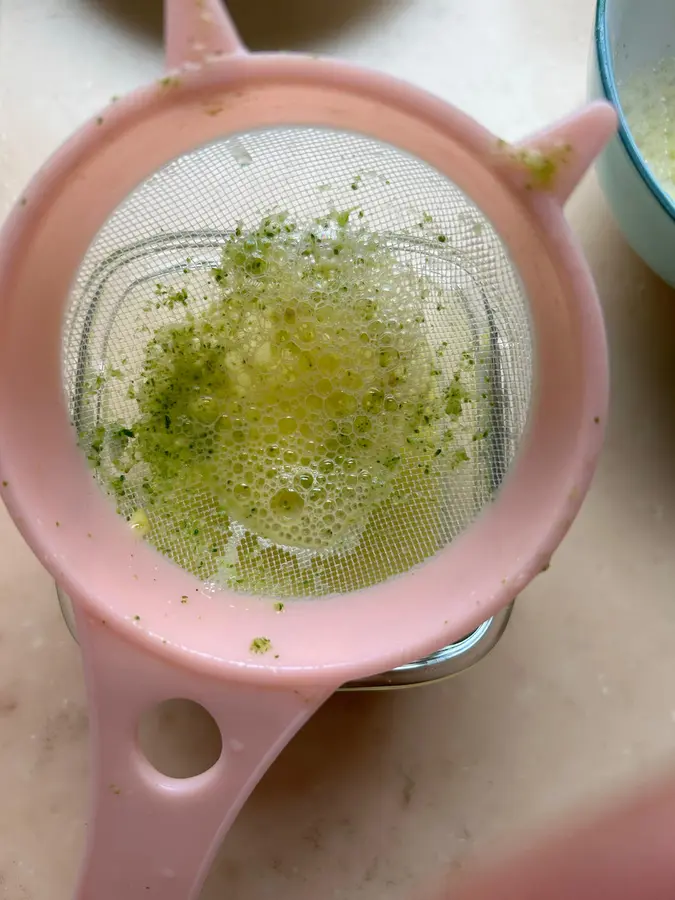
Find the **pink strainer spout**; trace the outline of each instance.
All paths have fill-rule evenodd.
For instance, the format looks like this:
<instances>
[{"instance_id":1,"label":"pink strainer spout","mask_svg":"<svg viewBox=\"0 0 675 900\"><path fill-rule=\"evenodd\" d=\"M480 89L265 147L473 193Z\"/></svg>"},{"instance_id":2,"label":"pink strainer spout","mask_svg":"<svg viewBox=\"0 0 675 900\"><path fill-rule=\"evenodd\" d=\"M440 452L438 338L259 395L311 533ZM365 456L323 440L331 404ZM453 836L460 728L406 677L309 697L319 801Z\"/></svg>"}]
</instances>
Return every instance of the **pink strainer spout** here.
<instances>
[{"instance_id":1,"label":"pink strainer spout","mask_svg":"<svg viewBox=\"0 0 675 900\"><path fill-rule=\"evenodd\" d=\"M165 0L165 24L166 68L170 71L188 64L201 64L208 56L242 53L245 49L239 38L236 28L220 0Z\"/></svg>"}]
</instances>

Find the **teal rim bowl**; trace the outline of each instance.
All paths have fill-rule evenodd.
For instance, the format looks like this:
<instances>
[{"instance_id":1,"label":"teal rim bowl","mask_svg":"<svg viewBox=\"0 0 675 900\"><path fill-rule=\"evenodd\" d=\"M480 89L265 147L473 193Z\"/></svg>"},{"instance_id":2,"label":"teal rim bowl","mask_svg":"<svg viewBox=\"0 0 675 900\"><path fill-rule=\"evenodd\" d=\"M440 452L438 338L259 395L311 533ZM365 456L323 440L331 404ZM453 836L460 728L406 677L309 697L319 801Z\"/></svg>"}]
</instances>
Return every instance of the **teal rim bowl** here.
<instances>
[{"instance_id":1,"label":"teal rim bowl","mask_svg":"<svg viewBox=\"0 0 675 900\"><path fill-rule=\"evenodd\" d=\"M619 129L618 136L635 168L651 193L669 217L675 224L675 203L667 192L663 190L652 174L635 142L624 114L617 85L612 58L612 51L607 20L608 7L612 0L597 0L596 15L594 34L595 47L601 86L607 100L611 102L617 110L619 119Z\"/></svg>"}]
</instances>

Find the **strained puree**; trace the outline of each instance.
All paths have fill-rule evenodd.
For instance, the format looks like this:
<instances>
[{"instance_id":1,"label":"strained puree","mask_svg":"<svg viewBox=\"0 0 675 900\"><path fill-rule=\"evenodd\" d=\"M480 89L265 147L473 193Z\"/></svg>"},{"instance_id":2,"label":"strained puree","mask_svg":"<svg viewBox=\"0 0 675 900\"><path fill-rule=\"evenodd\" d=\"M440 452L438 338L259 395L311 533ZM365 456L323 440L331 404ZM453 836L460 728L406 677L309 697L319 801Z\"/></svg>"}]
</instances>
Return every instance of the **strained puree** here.
<instances>
[{"instance_id":1,"label":"strained puree","mask_svg":"<svg viewBox=\"0 0 675 900\"><path fill-rule=\"evenodd\" d=\"M431 289L420 275L398 261L383 239L348 225L349 213L336 213L301 231L284 215L266 217L255 231L238 228L224 245L220 264L211 271L210 298L192 297L188 286L174 291L158 284L152 305L175 312L174 320L155 329L144 348L141 369L128 383L128 397L135 402L135 415L106 429L90 457L128 517L147 516L152 526L149 537L162 550L206 577L223 577L246 588L284 593L326 592L326 566L298 558L298 550L321 555L350 552L362 541L366 555L372 557L371 513L413 500L422 508L427 522L439 497L439 475L467 460L467 451L455 444L452 427L471 398L464 364L442 382L442 348L432 347L425 331L424 301ZM432 536L420 542L422 558L434 550Z\"/></svg>"}]
</instances>

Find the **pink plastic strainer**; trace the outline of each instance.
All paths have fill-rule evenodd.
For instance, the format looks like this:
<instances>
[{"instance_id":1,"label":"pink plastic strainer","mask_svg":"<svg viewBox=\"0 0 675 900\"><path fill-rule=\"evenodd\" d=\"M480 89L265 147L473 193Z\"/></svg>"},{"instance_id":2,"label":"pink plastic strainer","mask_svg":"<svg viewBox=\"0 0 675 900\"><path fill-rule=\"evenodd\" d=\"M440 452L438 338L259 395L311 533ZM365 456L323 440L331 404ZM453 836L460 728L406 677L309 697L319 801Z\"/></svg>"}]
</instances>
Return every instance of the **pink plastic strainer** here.
<instances>
[{"instance_id":1,"label":"pink plastic strainer","mask_svg":"<svg viewBox=\"0 0 675 900\"><path fill-rule=\"evenodd\" d=\"M93 808L79 900L183 900L196 897L218 844L262 773L309 716L342 683L399 665L446 645L510 602L547 563L581 505L601 446L607 402L607 358L600 310L588 271L562 216L562 204L616 127L613 109L598 103L521 145L509 146L448 105L409 85L338 62L283 54L248 54L218 0L166 0L168 76L113 104L69 141L31 183L5 225L0 246L0 455L3 498L21 531L74 604L90 700L93 761ZM292 594L281 613L275 591L258 596L195 566L189 549L173 546L170 559L132 533L127 520L139 500L133 483L120 492L120 516L87 466L76 436L135 403L127 385L89 389L92 374L140 357L154 313L148 300L157 281L173 287L211 273L229 236L276 208L307 224L353 203L402 269L432 285L433 306L421 317L431 345L467 360L482 377L472 429L487 425L464 467L440 475L441 497L430 513L410 485L404 510L370 509L369 565L359 564L360 531L323 563L329 575ZM160 775L141 754L137 739L139 716L159 702L176 697L193 699L212 713L223 735L223 755L210 771L183 782ZM208 516L198 493L183 492L191 519ZM287 562L293 546L269 557ZM308 548L297 565L314 566ZM451 378L442 362L437 377Z\"/></svg>"}]
</instances>

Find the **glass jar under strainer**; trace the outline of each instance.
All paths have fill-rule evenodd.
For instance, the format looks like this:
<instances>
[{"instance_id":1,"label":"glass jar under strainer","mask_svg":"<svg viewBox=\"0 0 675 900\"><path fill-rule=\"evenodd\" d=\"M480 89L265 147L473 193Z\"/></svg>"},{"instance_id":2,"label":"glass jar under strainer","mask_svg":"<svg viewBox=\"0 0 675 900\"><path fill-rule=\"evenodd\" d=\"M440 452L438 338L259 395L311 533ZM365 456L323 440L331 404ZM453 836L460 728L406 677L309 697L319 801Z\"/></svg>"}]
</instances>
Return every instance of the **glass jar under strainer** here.
<instances>
[{"instance_id":1,"label":"glass jar under strainer","mask_svg":"<svg viewBox=\"0 0 675 900\"><path fill-rule=\"evenodd\" d=\"M513 608L513 603L495 614L469 634L423 658L398 666L393 669L348 682L340 687L341 691L366 691L399 689L434 684L463 673L478 663L494 649L506 630ZM72 637L77 641L75 617L72 604L66 593L57 586L56 593L63 618Z\"/></svg>"},{"instance_id":2,"label":"glass jar under strainer","mask_svg":"<svg viewBox=\"0 0 675 900\"><path fill-rule=\"evenodd\" d=\"M507 145L449 106L407 85L337 62L286 55L247 55L217 0L166 0L169 75L105 110L68 143L26 189L0 239L0 478L3 498L23 534L73 603L89 692L95 766L90 841L78 895L81 900L140 900L151 892L167 900L194 899L218 843L262 773L310 714L338 687L427 655L467 634L508 604L542 570L573 520L588 487L602 441L607 402L607 360L602 318L589 273L564 221L561 206L616 125L613 109L599 103L520 145ZM142 372L144 355L161 327L184 328L176 316L195 299L195 321L205 322L192 286L222 273L223 246L234 246L272 206L290 211L303 243L284 245L308 254L309 277L336 286L323 249L339 250L340 240L380 248L406 303L423 305L402 326L466 366L458 397L452 365L398 373L395 354L383 346L384 370L414 386L436 377L424 400L444 400L442 415L418 426L429 439L374 462L386 469L404 460L402 482L361 521L348 520L331 545L297 541L292 526L281 532L229 511L226 528L214 529L209 498L190 484L180 497L214 534L237 540L212 552L219 563L208 570L184 518L128 507L143 495L142 469L117 485L120 514L104 490L110 476L87 469L86 452L97 462L100 427L105 467L114 460L105 439L114 424L118 443L137 436L126 420L137 397L126 366ZM175 697L192 699L210 710L223 735L223 755L210 771L183 783L163 776L141 755L135 736L139 718L150 706ZM338 326L350 329L349 302L360 317L369 307L357 289L336 309ZM273 561L263 590L254 590L247 555ZM183 440L169 411L148 434ZM247 392L248 362L229 344L238 387ZM439 422L461 445L446 455L433 430ZM341 192L360 195L355 216L338 201ZM267 258L250 266L246 276L265 279ZM477 413L453 428L460 419L466 393ZM433 490L417 491L416 466ZM257 346L252 357L267 365L269 353ZM287 497L281 513L305 508ZM184 540L162 540L178 525ZM302 569L320 570L318 578L302 578ZM146 287L161 285L151 303ZM247 323L241 346L253 340ZM148 542L137 539L150 523Z\"/></svg>"}]
</instances>

